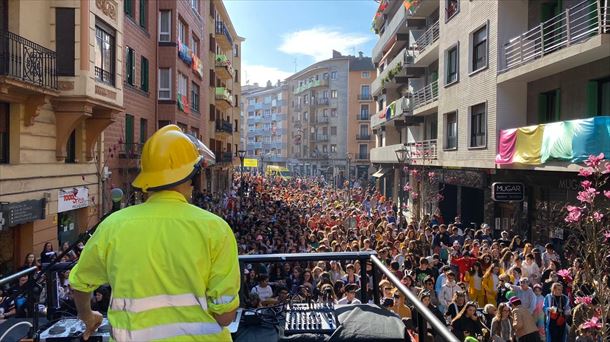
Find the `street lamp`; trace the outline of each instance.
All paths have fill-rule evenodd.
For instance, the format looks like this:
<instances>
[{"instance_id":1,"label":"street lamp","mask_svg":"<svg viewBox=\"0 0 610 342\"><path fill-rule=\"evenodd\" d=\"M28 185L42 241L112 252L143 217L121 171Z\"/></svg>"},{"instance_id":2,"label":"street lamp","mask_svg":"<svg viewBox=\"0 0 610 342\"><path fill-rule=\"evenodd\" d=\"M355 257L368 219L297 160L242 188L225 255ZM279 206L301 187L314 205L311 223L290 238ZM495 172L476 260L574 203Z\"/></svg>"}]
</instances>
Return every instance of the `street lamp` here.
<instances>
[{"instance_id":1,"label":"street lamp","mask_svg":"<svg viewBox=\"0 0 610 342\"><path fill-rule=\"evenodd\" d=\"M396 156L400 166L399 177L400 188L399 197L399 204L398 208L399 214L398 212L399 226L402 221L402 208L404 204L404 186L403 182L404 174L403 176L404 169L404 165L410 157L410 151L404 144L403 147L395 151Z\"/></svg>"},{"instance_id":2,"label":"street lamp","mask_svg":"<svg viewBox=\"0 0 610 342\"><path fill-rule=\"evenodd\" d=\"M246 153L246 151L244 150L238 150L238 156L240 160L240 192L239 190L240 196L243 195L243 177L244 161Z\"/></svg>"},{"instance_id":3,"label":"street lamp","mask_svg":"<svg viewBox=\"0 0 610 342\"><path fill-rule=\"evenodd\" d=\"M115 212L121 209L121 202L124 195L122 189L118 188L112 188L111 191L112 208L112 212Z\"/></svg>"}]
</instances>

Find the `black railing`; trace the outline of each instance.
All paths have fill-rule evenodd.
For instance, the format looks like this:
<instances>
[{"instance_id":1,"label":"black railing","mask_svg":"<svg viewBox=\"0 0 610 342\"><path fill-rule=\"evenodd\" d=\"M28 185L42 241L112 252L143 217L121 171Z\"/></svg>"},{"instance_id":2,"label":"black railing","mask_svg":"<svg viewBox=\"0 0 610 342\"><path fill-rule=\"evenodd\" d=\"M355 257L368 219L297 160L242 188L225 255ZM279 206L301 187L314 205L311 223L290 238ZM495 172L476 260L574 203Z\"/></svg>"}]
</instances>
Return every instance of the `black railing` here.
<instances>
[{"instance_id":1,"label":"black railing","mask_svg":"<svg viewBox=\"0 0 610 342\"><path fill-rule=\"evenodd\" d=\"M114 85L115 84L114 73L112 73L106 70L104 70L96 66L95 67L95 78L99 81L110 85Z\"/></svg>"},{"instance_id":2,"label":"black railing","mask_svg":"<svg viewBox=\"0 0 610 342\"><path fill-rule=\"evenodd\" d=\"M368 134L360 134L356 135L356 140L368 140L366 141L370 140L371 137L370 134L366 133Z\"/></svg>"},{"instance_id":3,"label":"black railing","mask_svg":"<svg viewBox=\"0 0 610 342\"><path fill-rule=\"evenodd\" d=\"M233 133L233 125L228 121L223 121L225 120L216 123L216 131L219 132L229 133L229 134Z\"/></svg>"},{"instance_id":4,"label":"black railing","mask_svg":"<svg viewBox=\"0 0 610 342\"><path fill-rule=\"evenodd\" d=\"M358 96L358 100L364 101L368 101L372 100L372 95L370 94L359 94Z\"/></svg>"},{"instance_id":5,"label":"black railing","mask_svg":"<svg viewBox=\"0 0 610 342\"><path fill-rule=\"evenodd\" d=\"M218 34L224 35L227 39L230 45L233 46L233 40L225 24L221 21L216 21L215 29L215 33Z\"/></svg>"},{"instance_id":6,"label":"black railing","mask_svg":"<svg viewBox=\"0 0 610 342\"><path fill-rule=\"evenodd\" d=\"M359 160L369 160L369 158L370 154L366 153L360 153L356 154L356 159Z\"/></svg>"},{"instance_id":7,"label":"black railing","mask_svg":"<svg viewBox=\"0 0 610 342\"><path fill-rule=\"evenodd\" d=\"M370 120L370 116L368 112L364 113L357 113L357 120L363 121L367 121Z\"/></svg>"},{"instance_id":8,"label":"black railing","mask_svg":"<svg viewBox=\"0 0 610 342\"><path fill-rule=\"evenodd\" d=\"M56 52L42 46L9 31L0 30L0 75L8 76L30 84L52 89L58 89L56 66Z\"/></svg>"}]
</instances>

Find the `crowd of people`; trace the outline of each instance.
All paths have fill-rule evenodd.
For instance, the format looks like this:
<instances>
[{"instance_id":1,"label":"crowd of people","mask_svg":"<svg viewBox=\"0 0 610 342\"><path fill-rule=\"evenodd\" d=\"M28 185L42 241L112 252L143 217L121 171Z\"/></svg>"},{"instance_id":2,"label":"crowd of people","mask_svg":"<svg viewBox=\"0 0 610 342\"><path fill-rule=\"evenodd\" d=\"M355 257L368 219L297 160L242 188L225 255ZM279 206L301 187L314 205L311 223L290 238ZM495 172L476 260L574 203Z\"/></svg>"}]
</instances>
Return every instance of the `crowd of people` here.
<instances>
[{"instance_id":1,"label":"crowd of people","mask_svg":"<svg viewBox=\"0 0 610 342\"><path fill-rule=\"evenodd\" d=\"M580 259L560 254L552 244L534 245L521 236L506 231L494 232L488 224L483 223L476 227L468 227L457 217L450 223L444 223L439 215L425 216L419 221L407 222L394 203L371 188L350 188L350 200L346 190L327 185L322 178L286 178L245 175L243 179L235 178L231 192L221 194L200 193L195 197L198 205L223 217L234 230L240 254L340 252L351 251L375 251L388 268L441 320L446 323L460 340L477 339L493 341L598 341L601 328L601 315L609 313L609 309L601 306L593 291L592 282ZM373 298L372 266L355 260L351 262L335 261L270 263L245 265L243 272L243 289L248 307L270 306L296 299L332 300L337 303L358 303L360 291L366 291L368 299ZM410 303L388 280L382 278L378 286L382 305L395 313L409 326L417 323L418 317ZM360 286L361 267L366 267L365 289ZM428 336L440 337L430 327Z\"/></svg>"},{"instance_id":2,"label":"crowd of people","mask_svg":"<svg viewBox=\"0 0 610 342\"><path fill-rule=\"evenodd\" d=\"M488 224L483 223L476 227L464 225L457 216L448 224L439 215L425 216L418 221L407 221L395 204L371 187L352 186L349 192L343 187L330 186L321 178L284 178L247 175L235 178L230 191L222 194L199 192L192 198L195 204L224 218L234 230L240 254L297 253L375 251L382 262L462 341L547 341L552 342L575 341L600 342L601 316L610 314L610 309L601 305L593 290L592 280L579 258L569 258L555 250L552 244L534 245L521 236L492 230ZM377 287L381 305L402 319L408 329L417 326L420 317L407 299L391 282L384 278L374 287L373 266L368 262L362 265L359 260L265 263L243 265L242 304L250 308L273 306L291 301L315 300L340 304L359 304L362 291L370 302ZM25 275L12 287L0 289L0 319L28 316L25 289L29 280ZM22 268L42 265L54 261L69 244L63 244L60 251L54 251L52 244L47 242L39 256L28 254ZM68 279L69 270L59 274L59 294L62 313L76 315ZM93 308L101 312L107 312L111 289L102 286L92 299ZM77 262L81 246L62 257L62 262ZM441 340L440 335L429 325L427 340ZM41 303L46 296L43 289ZM359 278L366 273L364 281Z\"/></svg>"}]
</instances>

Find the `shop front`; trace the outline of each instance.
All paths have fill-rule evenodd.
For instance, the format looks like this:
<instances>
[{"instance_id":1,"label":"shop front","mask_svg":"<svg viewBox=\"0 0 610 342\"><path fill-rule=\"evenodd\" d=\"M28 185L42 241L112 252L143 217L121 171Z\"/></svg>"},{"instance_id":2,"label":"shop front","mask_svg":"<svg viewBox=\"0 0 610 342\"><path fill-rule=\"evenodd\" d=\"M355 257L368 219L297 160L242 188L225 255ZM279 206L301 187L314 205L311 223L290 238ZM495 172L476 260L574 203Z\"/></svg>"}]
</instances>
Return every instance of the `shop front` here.
<instances>
[{"instance_id":1,"label":"shop front","mask_svg":"<svg viewBox=\"0 0 610 342\"><path fill-rule=\"evenodd\" d=\"M57 236L59 247L65 242L71 243L77 240L81 229L86 229L88 222L89 191L87 187L75 187L67 189L59 189L58 194Z\"/></svg>"},{"instance_id":2,"label":"shop front","mask_svg":"<svg viewBox=\"0 0 610 342\"><path fill-rule=\"evenodd\" d=\"M438 206L440 212L443 218L445 223L453 223L456 216L460 216L462 224L466 227L479 226L483 223L489 223L489 216L486 209L490 200L488 176L488 172L480 170L470 169L436 169L432 172L439 172L438 176L440 200Z\"/></svg>"}]
</instances>

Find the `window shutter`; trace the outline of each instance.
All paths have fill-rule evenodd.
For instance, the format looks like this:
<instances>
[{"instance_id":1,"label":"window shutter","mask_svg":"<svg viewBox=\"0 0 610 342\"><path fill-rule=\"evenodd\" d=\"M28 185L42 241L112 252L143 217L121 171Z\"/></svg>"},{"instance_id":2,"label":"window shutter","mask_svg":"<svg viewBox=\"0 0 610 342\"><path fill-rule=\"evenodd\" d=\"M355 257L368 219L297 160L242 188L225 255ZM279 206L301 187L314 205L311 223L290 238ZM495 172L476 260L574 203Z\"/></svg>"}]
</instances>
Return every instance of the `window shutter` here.
<instances>
[{"instance_id":1,"label":"window shutter","mask_svg":"<svg viewBox=\"0 0 610 342\"><path fill-rule=\"evenodd\" d=\"M587 84L586 89L586 112L587 116L592 117L598 115L597 110L598 112L598 81L594 80L590 80Z\"/></svg>"},{"instance_id":2,"label":"window shutter","mask_svg":"<svg viewBox=\"0 0 610 342\"><path fill-rule=\"evenodd\" d=\"M140 18L139 20L140 24L141 27L146 28L147 26L147 0L140 0L139 12Z\"/></svg>"}]
</instances>

